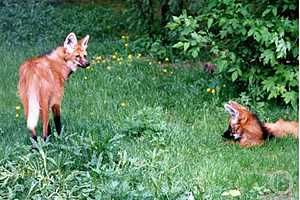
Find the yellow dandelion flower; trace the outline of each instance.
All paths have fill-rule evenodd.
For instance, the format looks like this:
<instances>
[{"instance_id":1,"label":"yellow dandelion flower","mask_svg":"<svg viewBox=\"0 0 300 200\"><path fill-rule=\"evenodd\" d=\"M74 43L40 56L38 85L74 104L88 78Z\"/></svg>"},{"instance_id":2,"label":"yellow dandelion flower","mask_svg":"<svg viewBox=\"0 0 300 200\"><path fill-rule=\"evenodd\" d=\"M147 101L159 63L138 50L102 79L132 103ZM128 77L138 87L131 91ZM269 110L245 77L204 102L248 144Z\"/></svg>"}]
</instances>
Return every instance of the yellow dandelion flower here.
<instances>
[{"instance_id":1,"label":"yellow dandelion flower","mask_svg":"<svg viewBox=\"0 0 300 200\"><path fill-rule=\"evenodd\" d=\"M119 62L120 66L122 63L123 62Z\"/></svg>"},{"instance_id":2,"label":"yellow dandelion flower","mask_svg":"<svg viewBox=\"0 0 300 200\"><path fill-rule=\"evenodd\" d=\"M87 80L89 78L86 76L85 75L84 80Z\"/></svg>"},{"instance_id":3,"label":"yellow dandelion flower","mask_svg":"<svg viewBox=\"0 0 300 200\"><path fill-rule=\"evenodd\" d=\"M116 59L118 57L116 55L112 55L112 59Z\"/></svg>"},{"instance_id":4,"label":"yellow dandelion flower","mask_svg":"<svg viewBox=\"0 0 300 200\"><path fill-rule=\"evenodd\" d=\"M119 104L123 107L127 107L128 106L128 102L121 102L121 104Z\"/></svg>"},{"instance_id":5,"label":"yellow dandelion flower","mask_svg":"<svg viewBox=\"0 0 300 200\"><path fill-rule=\"evenodd\" d=\"M217 91L213 88L212 90L211 90L212 95L213 94Z\"/></svg>"},{"instance_id":6,"label":"yellow dandelion flower","mask_svg":"<svg viewBox=\"0 0 300 200\"><path fill-rule=\"evenodd\" d=\"M97 60L101 60L103 58L100 56L98 56L94 59Z\"/></svg>"},{"instance_id":7,"label":"yellow dandelion flower","mask_svg":"<svg viewBox=\"0 0 300 200\"><path fill-rule=\"evenodd\" d=\"M16 118L20 117L19 116L18 112L16 115Z\"/></svg>"},{"instance_id":8,"label":"yellow dandelion flower","mask_svg":"<svg viewBox=\"0 0 300 200\"><path fill-rule=\"evenodd\" d=\"M88 70L92 68L89 66L85 68Z\"/></svg>"},{"instance_id":9,"label":"yellow dandelion flower","mask_svg":"<svg viewBox=\"0 0 300 200\"><path fill-rule=\"evenodd\" d=\"M166 56L165 61L168 62L169 60L168 56L167 58Z\"/></svg>"},{"instance_id":10,"label":"yellow dandelion flower","mask_svg":"<svg viewBox=\"0 0 300 200\"><path fill-rule=\"evenodd\" d=\"M152 62L149 62L149 65L152 65Z\"/></svg>"},{"instance_id":11,"label":"yellow dandelion flower","mask_svg":"<svg viewBox=\"0 0 300 200\"><path fill-rule=\"evenodd\" d=\"M161 64L161 61L159 61L158 64Z\"/></svg>"},{"instance_id":12,"label":"yellow dandelion flower","mask_svg":"<svg viewBox=\"0 0 300 200\"><path fill-rule=\"evenodd\" d=\"M127 37L124 35L122 35L121 38L124 39Z\"/></svg>"},{"instance_id":13,"label":"yellow dandelion flower","mask_svg":"<svg viewBox=\"0 0 300 200\"><path fill-rule=\"evenodd\" d=\"M130 60L132 59L132 55L130 53L128 56L129 61Z\"/></svg>"},{"instance_id":14,"label":"yellow dandelion flower","mask_svg":"<svg viewBox=\"0 0 300 200\"><path fill-rule=\"evenodd\" d=\"M124 47L125 45L125 48L128 48L128 43L125 43Z\"/></svg>"},{"instance_id":15,"label":"yellow dandelion flower","mask_svg":"<svg viewBox=\"0 0 300 200\"><path fill-rule=\"evenodd\" d=\"M20 106L16 106L16 110L20 110L21 107Z\"/></svg>"},{"instance_id":16,"label":"yellow dandelion flower","mask_svg":"<svg viewBox=\"0 0 300 200\"><path fill-rule=\"evenodd\" d=\"M137 55L137 58L140 58L142 56L139 52Z\"/></svg>"},{"instance_id":17,"label":"yellow dandelion flower","mask_svg":"<svg viewBox=\"0 0 300 200\"><path fill-rule=\"evenodd\" d=\"M111 66L107 66L107 70L111 70L113 68Z\"/></svg>"},{"instance_id":18,"label":"yellow dandelion flower","mask_svg":"<svg viewBox=\"0 0 300 200\"><path fill-rule=\"evenodd\" d=\"M162 71L166 73L167 71L167 69L163 69Z\"/></svg>"},{"instance_id":19,"label":"yellow dandelion flower","mask_svg":"<svg viewBox=\"0 0 300 200\"><path fill-rule=\"evenodd\" d=\"M210 93L212 89L211 88L207 88L207 92Z\"/></svg>"}]
</instances>

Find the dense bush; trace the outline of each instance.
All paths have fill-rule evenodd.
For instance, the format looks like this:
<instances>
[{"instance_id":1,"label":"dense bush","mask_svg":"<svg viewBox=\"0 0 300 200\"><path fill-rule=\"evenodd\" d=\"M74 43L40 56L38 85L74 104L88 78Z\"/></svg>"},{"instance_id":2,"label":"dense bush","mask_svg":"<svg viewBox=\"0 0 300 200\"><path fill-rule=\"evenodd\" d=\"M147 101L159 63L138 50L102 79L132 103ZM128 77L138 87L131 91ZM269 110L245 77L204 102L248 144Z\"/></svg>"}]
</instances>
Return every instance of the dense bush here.
<instances>
[{"instance_id":1,"label":"dense bush","mask_svg":"<svg viewBox=\"0 0 300 200\"><path fill-rule=\"evenodd\" d=\"M129 26L129 30L134 32L141 33L148 33L149 35L154 37L160 34L164 35L165 30L164 28L167 23L171 20L173 15L179 15L183 9L189 10L189 13L195 14L198 12L204 11L207 3L206 0L192 0L188 1L184 0L161 0L157 1L151 0L126 0L127 4L127 8L125 11L125 15L127 19L127 23Z\"/></svg>"},{"instance_id":2,"label":"dense bush","mask_svg":"<svg viewBox=\"0 0 300 200\"><path fill-rule=\"evenodd\" d=\"M225 79L229 79L242 90L247 89L249 96L254 96L258 100L266 96L269 99L283 99L286 104L291 104L296 107L298 100L298 58L299 54L298 49L298 20L295 14L299 11L294 1L277 1L276 4L265 1L245 1L241 2L236 0L218 0L209 2L206 12L202 13L195 17L189 15L185 12L178 17L173 17L173 21L166 26L169 28L173 43L173 47L180 50L178 53L189 59L192 58L198 58L202 52L210 52L210 57L216 64L219 72Z\"/></svg>"}]
</instances>

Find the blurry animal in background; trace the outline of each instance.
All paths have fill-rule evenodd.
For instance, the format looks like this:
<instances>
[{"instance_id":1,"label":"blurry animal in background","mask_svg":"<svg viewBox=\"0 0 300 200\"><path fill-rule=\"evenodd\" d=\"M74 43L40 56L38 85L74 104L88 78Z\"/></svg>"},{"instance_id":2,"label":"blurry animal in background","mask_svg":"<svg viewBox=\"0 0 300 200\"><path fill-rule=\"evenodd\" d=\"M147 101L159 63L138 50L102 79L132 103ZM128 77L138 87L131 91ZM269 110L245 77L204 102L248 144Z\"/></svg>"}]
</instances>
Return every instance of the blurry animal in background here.
<instances>
[{"instance_id":1,"label":"blurry animal in background","mask_svg":"<svg viewBox=\"0 0 300 200\"><path fill-rule=\"evenodd\" d=\"M210 74L214 73L216 69L216 65L208 62L204 64L203 65L203 70L208 73Z\"/></svg>"}]
</instances>

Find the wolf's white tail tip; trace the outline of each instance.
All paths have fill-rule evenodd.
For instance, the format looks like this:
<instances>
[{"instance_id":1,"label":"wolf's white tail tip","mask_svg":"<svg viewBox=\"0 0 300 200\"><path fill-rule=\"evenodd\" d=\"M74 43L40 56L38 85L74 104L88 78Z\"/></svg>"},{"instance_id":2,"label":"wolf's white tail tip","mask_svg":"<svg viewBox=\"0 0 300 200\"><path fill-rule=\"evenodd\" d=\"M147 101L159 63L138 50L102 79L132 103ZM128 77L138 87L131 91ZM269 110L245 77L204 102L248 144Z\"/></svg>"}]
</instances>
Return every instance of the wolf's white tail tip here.
<instances>
[{"instance_id":1,"label":"wolf's white tail tip","mask_svg":"<svg viewBox=\"0 0 300 200\"><path fill-rule=\"evenodd\" d=\"M39 117L39 111L40 109L38 99L36 95L29 95L28 112L27 126L30 130L34 129L37 125Z\"/></svg>"}]
</instances>

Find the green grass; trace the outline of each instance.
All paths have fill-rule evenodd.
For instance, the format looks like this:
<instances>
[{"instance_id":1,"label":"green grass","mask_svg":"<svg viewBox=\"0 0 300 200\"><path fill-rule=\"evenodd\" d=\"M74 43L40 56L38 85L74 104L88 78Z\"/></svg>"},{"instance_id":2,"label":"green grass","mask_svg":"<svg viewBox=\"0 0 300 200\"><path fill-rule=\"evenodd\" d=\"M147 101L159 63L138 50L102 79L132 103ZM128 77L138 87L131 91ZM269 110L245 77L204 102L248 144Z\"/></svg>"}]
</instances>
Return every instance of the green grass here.
<instances>
[{"instance_id":1,"label":"green grass","mask_svg":"<svg viewBox=\"0 0 300 200\"><path fill-rule=\"evenodd\" d=\"M274 139L257 148L241 149L238 145L226 144L220 136L227 127L227 116L222 105L229 100L234 99L250 107L257 112L263 121L274 121L279 118L290 119L297 119L297 111L271 102L255 102L245 94L239 97L233 86L205 73L197 66L193 67L179 63L175 65L168 63L160 64L145 55L138 59L135 54L132 61L128 60L128 51L136 52L144 48L143 38L138 45L129 40L129 48L124 50L124 39L115 39L127 31L128 22L124 21L117 3L112 10L111 1L103 6L66 4L53 7L43 3L8 4L1 9L6 11L0 19L4 28L0 35L4 42L0 48L1 55L0 114L0 199L187 199L193 195L196 199L231 199L231 196L221 196L226 192L237 190L242 194L236 199L288 198L281 193L291 184L291 196L298 200L298 141L293 138ZM80 35L90 34L91 38L88 50L91 60L100 55L105 58L105 62L94 63L91 69L77 71L66 83L62 110L63 132L61 138L53 134L47 143L38 140L38 151L32 151L30 137L23 114L23 107L19 112L20 116L16 118L16 107L21 105L17 93L18 71L19 65L26 59L50 50L71 30ZM216 94L207 93L207 88L218 86ZM118 53L117 57L124 60L111 59L114 52ZM37 131L41 136L41 125Z\"/></svg>"},{"instance_id":2,"label":"green grass","mask_svg":"<svg viewBox=\"0 0 300 200\"><path fill-rule=\"evenodd\" d=\"M24 48L9 49L1 46L1 50L0 118L0 159L0 198L5 199L154 199L186 199L190 191L196 199L227 199L232 197L220 195L225 191L236 189L242 192L238 199L258 199L266 195L274 197L287 188L288 181L292 181L292 197L298 199L298 141L292 138L274 139L260 147L249 149L241 149L238 145L226 144L220 136L227 126L227 115L223 109L223 104L232 98L227 89L220 90L215 94L206 93L208 77L198 68L187 68L183 66L163 68L154 61L144 57L134 59L130 63L125 53L119 52L125 58L121 61L111 60L109 55L120 47L118 42L103 41L90 43L89 56L106 55L106 62L93 65L91 69L77 71L65 84L65 96L62 107L63 133L61 137L51 136L48 143L38 142L39 151L30 151L31 144L22 109L17 119L15 107L20 104L17 94L18 67L27 58L54 47L52 45ZM297 119L297 112L290 109L265 103L258 111L263 120L274 120L280 117L292 119ZM282 170L289 174L277 174ZM37 129L41 135L41 126Z\"/></svg>"}]
</instances>

